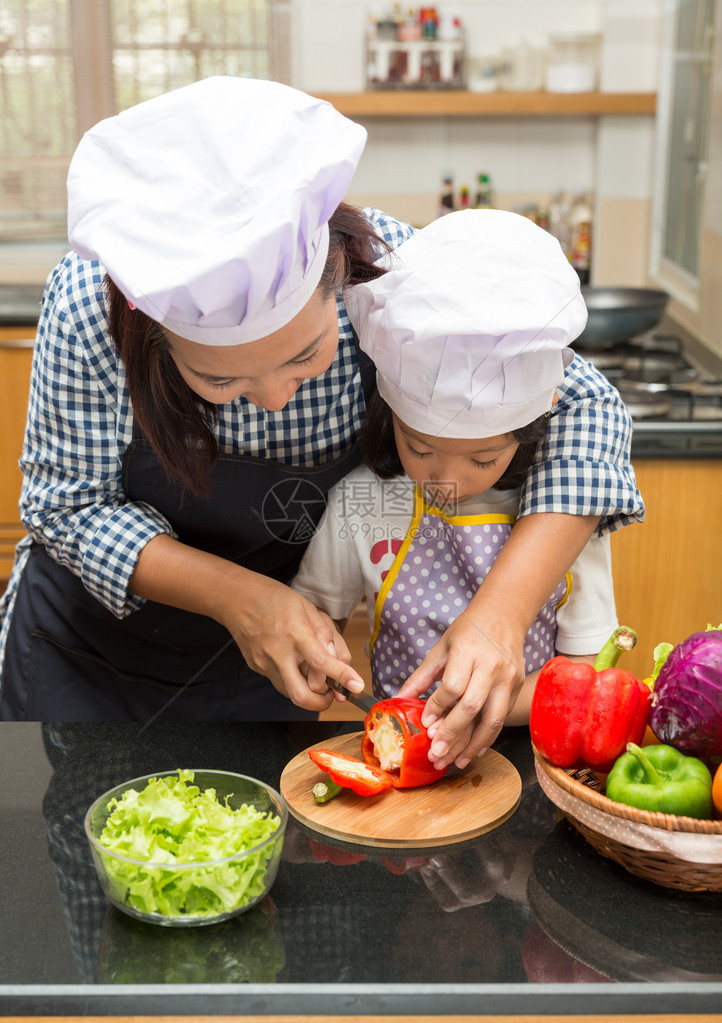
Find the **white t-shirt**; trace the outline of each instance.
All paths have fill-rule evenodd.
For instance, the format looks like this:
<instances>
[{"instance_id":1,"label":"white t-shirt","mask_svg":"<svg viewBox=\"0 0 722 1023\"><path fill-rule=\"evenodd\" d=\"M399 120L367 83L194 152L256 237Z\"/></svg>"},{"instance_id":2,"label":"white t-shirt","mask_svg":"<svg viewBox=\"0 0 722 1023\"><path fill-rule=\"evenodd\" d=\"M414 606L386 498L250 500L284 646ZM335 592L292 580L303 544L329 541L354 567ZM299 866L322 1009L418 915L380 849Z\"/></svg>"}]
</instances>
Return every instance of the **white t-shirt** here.
<instances>
[{"instance_id":1,"label":"white t-shirt","mask_svg":"<svg viewBox=\"0 0 722 1023\"><path fill-rule=\"evenodd\" d=\"M405 476L392 480L382 480L362 465L332 488L325 513L302 561L292 587L336 620L347 618L353 613L362 597L366 597L369 615L369 628L373 628L376 596L411 523L414 506L414 484ZM572 586L570 596L557 610L557 651L564 654L585 655L597 653L617 626L612 575L609 535L591 538L571 568ZM503 491L493 489L456 507L454 515L478 515L483 514L516 515L519 502L519 490Z\"/></svg>"}]
</instances>

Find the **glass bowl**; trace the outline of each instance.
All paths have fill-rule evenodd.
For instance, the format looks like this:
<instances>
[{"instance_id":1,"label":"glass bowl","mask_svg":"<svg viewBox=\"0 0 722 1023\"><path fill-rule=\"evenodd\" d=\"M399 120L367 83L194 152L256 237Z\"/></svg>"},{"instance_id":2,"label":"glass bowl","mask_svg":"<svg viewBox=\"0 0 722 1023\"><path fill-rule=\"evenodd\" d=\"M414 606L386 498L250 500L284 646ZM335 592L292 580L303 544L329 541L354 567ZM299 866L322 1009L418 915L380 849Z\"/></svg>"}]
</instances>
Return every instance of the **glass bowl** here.
<instances>
[{"instance_id":1,"label":"glass bowl","mask_svg":"<svg viewBox=\"0 0 722 1023\"><path fill-rule=\"evenodd\" d=\"M277 874L288 816L285 800L275 789L256 779L231 772L199 769L181 773L202 791L214 789L218 801L236 811L244 804L279 820L275 830L262 841L221 858L179 862L172 853L154 859L128 856L107 847L101 842L101 836L117 800L130 790L140 793L152 779L178 778L179 771L160 772L126 781L103 794L88 808L84 823L94 865L106 897L120 910L137 919L164 926L183 927L218 923L248 910L267 895ZM202 830L199 825L188 829L197 839ZM167 831L177 826L171 821Z\"/></svg>"}]
</instances>

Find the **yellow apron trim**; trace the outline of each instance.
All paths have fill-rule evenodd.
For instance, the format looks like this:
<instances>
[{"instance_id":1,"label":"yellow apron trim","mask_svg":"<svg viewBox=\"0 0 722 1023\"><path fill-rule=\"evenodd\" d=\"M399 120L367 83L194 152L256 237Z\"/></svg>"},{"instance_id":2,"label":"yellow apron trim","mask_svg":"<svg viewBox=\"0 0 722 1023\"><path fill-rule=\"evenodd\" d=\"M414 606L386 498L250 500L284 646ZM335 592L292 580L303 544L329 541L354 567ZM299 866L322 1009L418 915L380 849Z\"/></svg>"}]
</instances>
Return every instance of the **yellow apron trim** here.
<instances>
[{"instance_id":1,"label":"yellow apron trim","mask_svg":"<svg viewBox=\"0 0 722 1023\"><path fill-rule=\"evenodd\" d=\"M472 525L492 523L515 524L516 516L505 514L449 515L438 507L425 501L420 488L415 487L414 512L405 538L381 586L375 604L373 629L369 641L369 654L379 633L382 608L389 591L393 585L418 529L422 515L426 513L440 518L452 525ZM561 606L568 597L571 587L571 575L567 572L567 590L557 607Z\"/></svg>"},{"instance_id":2,"label":"yellow apron trim","mask_svg":"<svg viewBox=\"0 0 722 1023\"><path fill-rule=\"evenodd\" d=\"M555 606L555 610L557 610L568 600L573 588L573 580L571 572L567 571L565 575L566 587L565 592L560 600Z\"/></svg>"},{"instance_id":3,"label":"yellow apron trim","mask_svg":"<svg viewBox=\"0 0 722 1023\"><path fill-rule=\"evenodd\" d=\"M369 642L369 654L372 649L379 632L381 613L385 599L395 579L411 544L416 534L424 508L424 504L418 487L415 488L414 509L411 521L402 545L397 554L392 565L383 582L376 599L373 628Z\"/></svg>"},{"instance_id":4,"label":"yellow apron trim","mask_svg":"<svg viewBox=\"0 0 722 1023\"><path fill-rule=\"evenodd\" d=\"M490 523L506 523L515 524L517 520L516 516L505 514L496 515L492 514L484 514L463 516L459 515L450 516L437 506L427 503L421 498L423 506L423 511L441 518L451 525L470 525ZM555 607L556 611L569 599L573 584L571 572L569 570L565 575L566 589L560 600Z\"/></svg>"}]
</instances>

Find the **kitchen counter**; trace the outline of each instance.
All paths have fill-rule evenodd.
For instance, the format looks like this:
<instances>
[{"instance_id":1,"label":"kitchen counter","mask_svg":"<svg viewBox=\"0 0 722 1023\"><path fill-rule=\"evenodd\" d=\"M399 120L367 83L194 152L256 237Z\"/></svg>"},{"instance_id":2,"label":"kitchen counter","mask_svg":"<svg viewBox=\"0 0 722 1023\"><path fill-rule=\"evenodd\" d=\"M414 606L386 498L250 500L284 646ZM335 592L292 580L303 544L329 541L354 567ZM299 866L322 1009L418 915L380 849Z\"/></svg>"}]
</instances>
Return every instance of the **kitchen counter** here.
<instances>
[{"instance_id":1,"label":"kitchen counter","mask_svg":"<svg viewBox=\"0 0 722 1023\"><path fill-rule=\"evenodd\" d=\"M108 904L94 875L83 830L84 811L96 797L121 780L178 767L226 769L252 775L276 786L287 761L316 741L360 728L357 722L234 725L0 724L0 842L4 878L0 891L0 1015L234 1014L408 1015L716 1013L722 1005L722 894L682 894L641 881L595 853L557 813L538 787L527 728L507 728L494 746L518 768L524 785L517 813L494 831L463 845L401 853L333 843L289 820L280 872L267 900L229 922L200 928L170 929L139 923Z\"/></svg>"}]
</instances>

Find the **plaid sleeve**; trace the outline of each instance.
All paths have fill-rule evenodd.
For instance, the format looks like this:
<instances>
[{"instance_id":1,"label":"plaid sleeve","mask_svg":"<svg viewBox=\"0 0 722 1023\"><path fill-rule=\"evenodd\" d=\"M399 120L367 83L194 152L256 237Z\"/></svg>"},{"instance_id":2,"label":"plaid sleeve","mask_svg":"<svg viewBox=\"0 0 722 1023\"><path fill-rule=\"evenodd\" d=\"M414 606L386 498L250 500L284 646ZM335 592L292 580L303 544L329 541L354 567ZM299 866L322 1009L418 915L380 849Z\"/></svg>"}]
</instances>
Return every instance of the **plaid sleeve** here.
<instances>
[{"instance_id":1,"label":"plaid sleeve","mask_svg":"<svg viewBox=\"0 0 722 1023\"><path fill-rule=\"evenodd\" d=\"M636 484L630 457L632 434L631 417L618 392L597 369L577 355L567 371L563 385L558 391L559 401L550 424L543 455L532 469L522 491L519 515L544 512L602 516L596 533L601 536L644 519L644 506Z\"/></svg>"},{"instance_id":2,"label":"plaid sleeve","mask_svg":"<svg viewBox=\"0 0 722 1023\"><path fill-rule=\"evenodd\" d=\"M374 226L378 234L394 249L398 247L414 233L414 229L411 225L395 219L373 207L363 208L363 213Z\"/></svg>"},{"instance_id":3,"label":"plaid sleeve","mask_svg":"<svg viewBox=\"0 0 722 1023\"><path fill-rule=\"evenodd\" d=\"M140 551L154 535L173 532L168 522L150 506L128 502L121 488L122 456L132 434L132 420L123 367L108 336L102 292L103 268L69 253L47 279L34 353L25 441L20 463L24 477L20 504L22 520L30 536L45 547L51 556L79 576L90 593L117 616L122 618L145 602L126 593Z\"/></svg>"}]
</instances>

